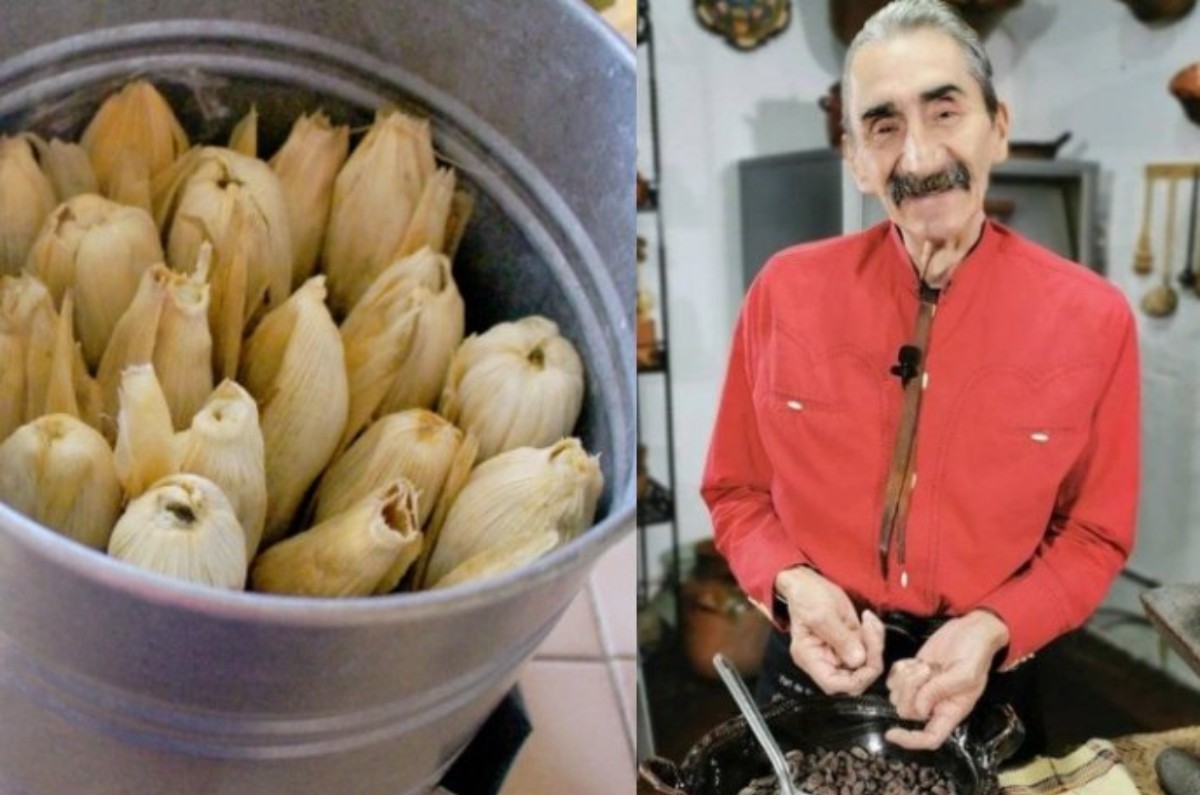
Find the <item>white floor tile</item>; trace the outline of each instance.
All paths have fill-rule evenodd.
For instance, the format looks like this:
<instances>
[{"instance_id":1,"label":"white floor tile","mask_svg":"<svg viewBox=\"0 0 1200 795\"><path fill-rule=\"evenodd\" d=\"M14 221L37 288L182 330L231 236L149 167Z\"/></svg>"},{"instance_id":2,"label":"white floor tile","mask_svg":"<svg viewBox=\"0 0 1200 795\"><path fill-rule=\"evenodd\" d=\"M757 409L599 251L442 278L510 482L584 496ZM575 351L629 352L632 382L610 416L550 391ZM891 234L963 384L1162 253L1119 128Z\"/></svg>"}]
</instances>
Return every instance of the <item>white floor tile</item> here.
<instances>
[{"instance_id":1,"label":"white floor tile","mask_svg":"<svg viewBox=\"0 0 1200 795\"><path fill-rule=\"evenodd\" d=\"M591 595L585 587L570 605L560 621L535 654L536 658L604 659L605 654L601 639Z\"/></svg>"},{"instance_id":2,"label":"white floor tile","mask_svg":"<svg viewBox=\"0 0 1200 795\"><path fill-rule=\"evenodd\" d=\"M614 658L609 662L616 682L619 694L619 701L627 730L631 749L635 747L637 733L636 718L637 671L635 660L621 658Z\"/></svg>"},{"instance_id":3,"label":"white floor tile","mask_svg":"<svg viewBox=\"0 0 1200 795\"><path fill-rule=\"evenodd\" d=\"M601 628L601 637L608 655L633 659L637 654L636 601L637 551L635 533L630 533L607 552L598 562L591 576L591 586L596 598L596 606Z\"/></svg>"},{"instance_id":4,"label":"white floor tile","mask_svg":"<svg viewBox=\"0 0 1200 795\"><path fill-rule=\"evenodd\" d=\"M525 744L501 791L501 795L611 795L635 791L634 756L629 746L622 716L606 662L573 662L534 660L521 676L521 688L533 725L533 732Z\"/></svg>"}]
</instances>

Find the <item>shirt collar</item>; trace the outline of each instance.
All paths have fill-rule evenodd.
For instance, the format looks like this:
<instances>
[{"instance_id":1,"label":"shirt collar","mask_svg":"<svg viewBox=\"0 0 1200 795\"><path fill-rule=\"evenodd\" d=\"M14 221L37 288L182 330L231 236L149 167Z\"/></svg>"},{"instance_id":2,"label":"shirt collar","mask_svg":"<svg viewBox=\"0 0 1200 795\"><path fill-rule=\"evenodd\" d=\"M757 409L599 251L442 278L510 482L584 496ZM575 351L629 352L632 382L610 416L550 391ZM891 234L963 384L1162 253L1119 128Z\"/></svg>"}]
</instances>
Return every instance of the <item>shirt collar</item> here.
<instances>
[{"instance_id":1,"label":"shirt collar","mask_svg":"<svg viewBox=\"0 0 1200 795\"><path fill-rule=\"evenodd\" d=\"M987 267L978 263L982 260L991 259L999 252L1004 231L989 219L985 219L979 241L954 270L949 280L941 289L942 297L969 292L972 285L982 280L986 275ZM889 252L887 270L894 289L917 296L919 282L899 229L892 221L885 221L881 225L890 241L885 247Z\"/></svg>"}]
</instances>

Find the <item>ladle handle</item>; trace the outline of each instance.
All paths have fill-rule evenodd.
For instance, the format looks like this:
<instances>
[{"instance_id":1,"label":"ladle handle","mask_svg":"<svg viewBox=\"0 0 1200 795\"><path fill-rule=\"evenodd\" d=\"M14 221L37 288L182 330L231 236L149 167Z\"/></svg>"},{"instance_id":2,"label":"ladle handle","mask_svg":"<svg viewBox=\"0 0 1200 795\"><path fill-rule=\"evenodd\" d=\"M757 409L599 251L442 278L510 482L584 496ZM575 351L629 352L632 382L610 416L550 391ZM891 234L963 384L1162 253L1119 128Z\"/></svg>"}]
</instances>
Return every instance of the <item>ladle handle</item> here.
<instances>
[{"instance_id":1,"label":"ladle handle","mask_svg":"<svg viewBox=\"0 0 1200 795\"><path fill-rule=\"evenodd\" d=\"M720 652L713 656L714 667L737 703L750 728L765 751L772 766L779 780L782 795L803 795L795 786L785 757L769 730L750 693L740 676L729 661Z\"/></svg>"},{"instance_id":2,"label":"ladle handle","mask_svg":"<svg viewBox=\"0 0 1200 795\"><path fill-rule=\"evenodd\" d=\"M1163 283L1169 287L1172 275L1175 240L1175 227L1177 178L1171 176L1168 183L1167 212L1165 235L1165 247Z\"/></svg>"},{"instance_id":3,"label":"ladle handle","mask_svg":"<svg viewBox=\"0 0 1200 795\"><path fill-rule=\"evenodd\" d=\"M1196 276L1193 257L1196 249L1197 225L1197 210L1200 191L1200 166L1193 173L1191 199L1188 218L1187 245L1183 270L1178 280L1187 287L1191 287L1195 284Z\"/></svg>"}]
</instances>

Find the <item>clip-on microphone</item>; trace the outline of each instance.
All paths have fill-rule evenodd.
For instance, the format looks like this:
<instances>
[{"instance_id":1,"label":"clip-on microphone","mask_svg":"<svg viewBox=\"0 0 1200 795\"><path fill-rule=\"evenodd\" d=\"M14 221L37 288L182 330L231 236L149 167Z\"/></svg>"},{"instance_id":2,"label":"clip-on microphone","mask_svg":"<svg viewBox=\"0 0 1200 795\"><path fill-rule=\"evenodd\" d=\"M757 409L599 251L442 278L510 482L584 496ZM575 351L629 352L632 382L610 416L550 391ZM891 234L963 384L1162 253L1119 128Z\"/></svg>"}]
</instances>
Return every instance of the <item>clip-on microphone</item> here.
<instances>
[{"instance_id":1,"label":"clip-on microphone","mask_svg":"<svg viewBox=\"0 0 1200 795\"><path fill-rule=\"evenodd\" d=\"M899 348L897 363L890 368L890 373L901 379L902 387L906 387L910 380L918 374L922 353L920 348L914 345L903 345Z\"/></svg>"}]
</instances>

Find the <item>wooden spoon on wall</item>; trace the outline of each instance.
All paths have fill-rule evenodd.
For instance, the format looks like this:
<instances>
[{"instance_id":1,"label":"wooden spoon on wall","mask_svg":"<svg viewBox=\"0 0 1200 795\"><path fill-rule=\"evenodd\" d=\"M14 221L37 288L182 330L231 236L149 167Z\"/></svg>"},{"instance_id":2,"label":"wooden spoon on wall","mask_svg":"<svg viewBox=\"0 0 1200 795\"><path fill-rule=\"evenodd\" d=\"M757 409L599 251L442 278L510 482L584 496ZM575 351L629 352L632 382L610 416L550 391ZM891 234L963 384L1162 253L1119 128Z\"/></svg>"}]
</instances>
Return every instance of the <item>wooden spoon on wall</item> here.
<instances>
[{"instance_id":1,"label":"wooden spoon on wall","mask_svg":"<svg viewBox=\"0 0 1200 795\"><path fill-rule=\"evenodd\" d=\"M1133 268L1136 274L1145 275L1151 273L1153 269L1153 258L1150 237L1150 225L1152 212L1153 190L1153 180L1151 176L1149 166L1144 176L1144 194L1142 223L1135 250Z\"/></svg>"},{"instance_id":2,"label":"wooden spoon on wall","mask_svg":"<svg viewBox=\"0 0 1200 795\"><path fill-rule=\"evenodd\" d=\"M1178 303L1178 295L1171 283L1172 264L1174 247L1176 204L1176 190L1178 182L1176 176L1169 176L1165 235L1163 273L1162 283L1152 288L1142 299L1141 306L1146 314L1153 317L1165 317L1174 313Z\"/></svg>"}]
</instances>

